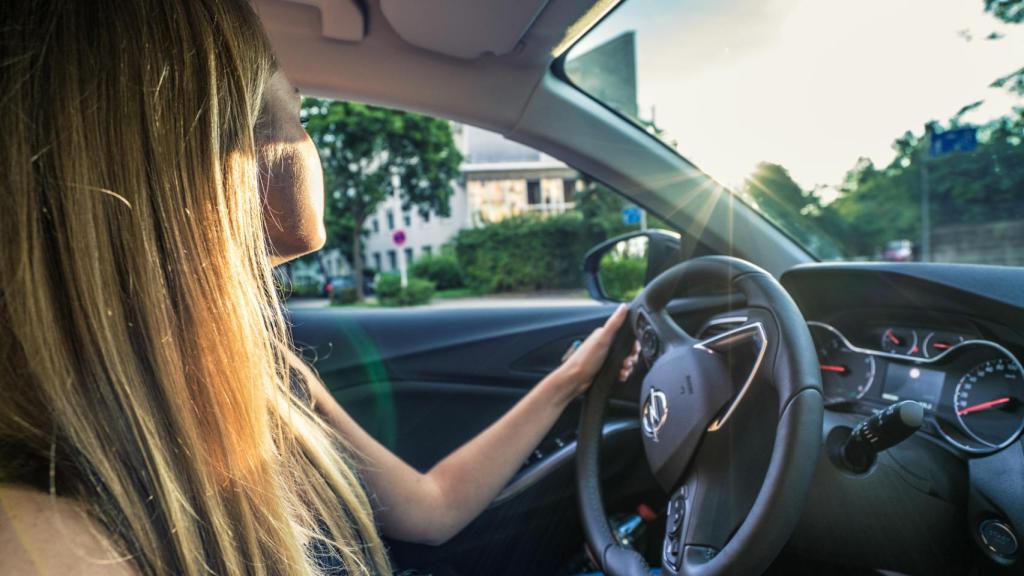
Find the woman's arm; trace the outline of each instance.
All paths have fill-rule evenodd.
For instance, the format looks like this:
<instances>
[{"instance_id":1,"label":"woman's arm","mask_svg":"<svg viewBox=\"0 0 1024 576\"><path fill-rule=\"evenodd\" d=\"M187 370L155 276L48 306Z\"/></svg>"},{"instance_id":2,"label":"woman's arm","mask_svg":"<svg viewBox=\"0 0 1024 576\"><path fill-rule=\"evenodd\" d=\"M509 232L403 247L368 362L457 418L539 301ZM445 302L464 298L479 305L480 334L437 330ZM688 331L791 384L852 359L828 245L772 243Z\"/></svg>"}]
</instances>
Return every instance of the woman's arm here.
<instances>
[{"instance_id":1,"label":"woman's arm","mask_svg":"<svg viewBox=\"0 0 1024 576\"><path fill-rule=\"evenodd\" d=\"M317 411L341 433L365 459L364 476L382 508L376 513L386 535L400 540L438 545L455 535L487 507L540 442L570 401L588 387L603 363L615 333L627 317L624 305L615 311L602 328L598 329L556 370L547 376L499 420L437 464L425 474L415 470L366 433L340 406L316 378L313 393ZM620 375L625 379L635 362L635 355L626 361Z\"/></svg>"}]
</instances>

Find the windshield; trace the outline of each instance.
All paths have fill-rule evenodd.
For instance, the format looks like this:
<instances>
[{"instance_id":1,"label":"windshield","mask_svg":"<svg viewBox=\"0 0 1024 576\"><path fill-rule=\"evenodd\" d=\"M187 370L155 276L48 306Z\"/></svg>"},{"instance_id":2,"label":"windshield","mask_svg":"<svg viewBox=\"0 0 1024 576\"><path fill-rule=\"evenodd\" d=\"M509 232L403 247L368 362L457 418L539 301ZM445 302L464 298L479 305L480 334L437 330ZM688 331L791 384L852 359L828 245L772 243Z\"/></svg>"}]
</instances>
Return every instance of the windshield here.
<instances>
[{"instance_id":1,"label":"windshield","mask_svg":"<svg viewBox=\"0 0 1024 576\"><path fill-rule=\"evenodd\" d=\"M907 260L1024 265L1024 90L1024 0L627 0L571 49L565 61L566 76L580 88L640 125L732 190L821 259Z\"/></svg>"}]
</instances>

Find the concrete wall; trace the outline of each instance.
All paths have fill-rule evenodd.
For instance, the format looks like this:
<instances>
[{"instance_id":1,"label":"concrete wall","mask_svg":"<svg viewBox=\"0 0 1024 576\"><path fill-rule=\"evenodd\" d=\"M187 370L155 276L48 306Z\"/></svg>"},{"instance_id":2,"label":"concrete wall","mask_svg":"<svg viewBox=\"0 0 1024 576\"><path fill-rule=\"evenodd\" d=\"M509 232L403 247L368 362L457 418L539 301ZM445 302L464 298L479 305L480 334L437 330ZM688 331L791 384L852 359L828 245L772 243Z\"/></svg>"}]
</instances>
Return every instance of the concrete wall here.
<instances>
[{"instance_id":1,"label":"concrete wall","mask_svg":"<svg viewBox=\"0 0 1024 576\"><path fill-rule=\"evenodd\" d=\"M934 261L962 263L1024 266L1024 221L1003 221L980 225L961 225L944 227L935 229L932 236L932 255Z\"/></svg>"}]
</instances>

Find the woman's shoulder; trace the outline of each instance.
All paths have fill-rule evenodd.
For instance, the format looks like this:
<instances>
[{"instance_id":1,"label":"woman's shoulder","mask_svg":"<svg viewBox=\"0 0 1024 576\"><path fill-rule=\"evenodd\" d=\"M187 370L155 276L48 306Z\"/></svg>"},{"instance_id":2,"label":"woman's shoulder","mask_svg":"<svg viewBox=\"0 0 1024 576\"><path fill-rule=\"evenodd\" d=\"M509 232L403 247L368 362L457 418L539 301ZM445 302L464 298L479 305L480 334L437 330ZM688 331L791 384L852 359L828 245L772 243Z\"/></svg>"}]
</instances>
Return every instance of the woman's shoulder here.
<instances>
[{"instance_id":1,"label":"woman's shoulder","mask_svg":"<svg viewBox=\"0 0 1024 576\"><path fill-rule=\"evenodd\" d=\"M33 575L68 574L129 576L136 573L131 562L119 556L105 535L102 527L86 513L84 509L72 500L47 494L31 488L8 484L0 484L0 573Z\"/></svg>"}]
</instances>

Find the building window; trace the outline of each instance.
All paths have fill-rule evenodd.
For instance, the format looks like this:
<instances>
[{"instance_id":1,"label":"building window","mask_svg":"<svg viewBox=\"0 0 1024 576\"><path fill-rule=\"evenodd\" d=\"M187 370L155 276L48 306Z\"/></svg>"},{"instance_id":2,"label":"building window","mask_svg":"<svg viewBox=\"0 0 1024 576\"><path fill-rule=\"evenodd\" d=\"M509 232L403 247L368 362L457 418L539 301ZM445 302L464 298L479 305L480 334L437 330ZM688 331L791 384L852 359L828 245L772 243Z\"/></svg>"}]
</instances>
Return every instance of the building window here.
<instances>
[{"instance_id":1,"label":"building window","mask_svg":"<svg viewBox=\"0 0 1024 576\"><path fill-rule=\"evenodd\" d=\"M387 254L390 268L391 272L392 271L398 270L397 255L395 250L388 250Z\"/></svg>"},{"instance_id":2,"label":"building window","mask_svg":"<svg viewBox=\"0 0 1024 576\"><path fill-rule=\"evenodd\" d=\"M372 228L374 233L378 233L380 230L380 223L378 218L374 218L372 222Z\"/></svg>"},{"instance_id":3,"label":"building window","mask_svg":"<svg viewBox=\"0 0 1024 576\"><path fill-rule=\"evenodd\" d=\"M405 255L406 263L407 265L411 265L413 261L413 250L411 247L407 247L406 249L405 247Z\"/></svg>"},{"instance_id":4,"label":"building window","mask_svg":"<svg viewBox=\"0 0 1024 576\"><path fill-rule=\"evenodd\" d=\"M380 271L381 269L381 253L376 251L373 255L374 261L374 266L376 271Z\"/></svg>"},{"instance_id":5,"label":"building window","mask_svg":"<svg viewBox=\"0 0 1024 576\"><path fill-rule=\"evenodd\" d=\"M410 213L406 212L404 213L403 214L403 218L404 226L407 228L411 227L411 217Z\"/></svg>"},{"instance_id":6,"label":"building window","mask_svg":"<svg viewBox=\"0 0 1024 576\"><path fill-rule=\"evenodd\" d=\"M428 245L426 245L422 247L422 254L427 257L433 256L432 255L432 246Z\"/></svg>"},{"instance_id":7,"label":"building window","mask_svg":"<svg viewBox=\"0 0 1024 576\"><path fill-rule=\"evenodd\" d=\"M388 230L394 230L394 216L393 211L389 209L386 214L387 220Z\"/></svg>"},{"instance_id":8,"label":"building window","mask_svg":"<svg viewBox=\"0 0 1024 576\"><path fill-rule=\"evenodd\" d=\"M563 203L571 203L574 201L574 197L576 189L576 179L563 179Z\"/></svg>"},{"instance_id":9,"label":"building window","mask_svg":"<svg viewBox=\"0 0 1024 576\"><path fill-rule=\"evenodd\" d=\"M540 180L527 180L527 203L530 205L541 204L541 195Z\"/></svg>"},{"instance_id":10,"label":"building window","mask_svg":"<svg viewBox=\"0 0 1024 576\"><path fill-rule=\"evenodd\" d=\"M429 223L430 219L430 212L426 212L421 215L424 223Z\"/></svg>"}]
</instances>

